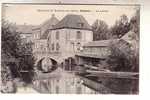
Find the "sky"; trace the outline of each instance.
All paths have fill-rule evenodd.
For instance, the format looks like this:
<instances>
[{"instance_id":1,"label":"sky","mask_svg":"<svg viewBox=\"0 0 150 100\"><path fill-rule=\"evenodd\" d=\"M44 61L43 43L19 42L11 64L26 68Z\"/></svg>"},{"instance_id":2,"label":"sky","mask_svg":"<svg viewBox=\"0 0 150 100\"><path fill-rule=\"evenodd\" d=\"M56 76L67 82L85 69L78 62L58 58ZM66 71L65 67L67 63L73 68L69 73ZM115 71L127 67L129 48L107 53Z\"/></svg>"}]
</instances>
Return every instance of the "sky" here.
<instances>
[{"instance_id":1,"label":"sky","mask_svg":"<svg viewBox=\"0 0 150 100\"><path fill-rule=\"evenodd\" d=\"M24 23L28 25L38 25L42 23L51 17L52 14L55 14L55 17L59 19L57 20L60 20L65 16L68 14L72 14L83 15L90 25L92 25L96 19L104 20L109 26L111 26L116 22L114 21L118 20L121 15L124 14L130 19L135 13L135 12L138 7L136 6L130 6L110 5L47 5L49 4L44 5L34 4L35 5L27 4L4 4L2 10L2 17L7 20L14 23L19 24L24 24Z\"/></svg>"}]
</instances>

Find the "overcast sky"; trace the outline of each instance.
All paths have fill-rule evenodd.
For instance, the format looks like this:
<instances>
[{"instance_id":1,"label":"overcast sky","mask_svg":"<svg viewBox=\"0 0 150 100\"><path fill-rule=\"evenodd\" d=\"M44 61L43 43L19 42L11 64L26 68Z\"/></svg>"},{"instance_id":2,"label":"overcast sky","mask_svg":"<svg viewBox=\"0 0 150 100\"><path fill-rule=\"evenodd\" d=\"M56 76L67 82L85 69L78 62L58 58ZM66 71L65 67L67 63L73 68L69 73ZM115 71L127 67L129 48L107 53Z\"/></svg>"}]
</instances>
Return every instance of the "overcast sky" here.
<instances>
[{"instance_id":1,"label":"overcast sky","mask_svg":"<svg viewBox=\"0 0 150 100\"><path fill-rule=\"evenodd\" d=\"M3 10L2 17L10 21L11 22L18 24L24 24L24 23L32 25L38 25L40 24L51 17L52 14L56 14L55 15L60 21L65 15L70 14L74 14L83 15L90 25L92 25L95 20L98 19L103 20L110 26L114 24L117 19L123 14L125 14L127 15L129 19L134 15L135 11L137 8L136 6L122 6L116 5L118 6L110 5L72 5L37 5L21 4L23 5L15 4L7 4L3 6ZM81 12L81 10L85 10L89 12Z\"/></svg>"}]
</instances>

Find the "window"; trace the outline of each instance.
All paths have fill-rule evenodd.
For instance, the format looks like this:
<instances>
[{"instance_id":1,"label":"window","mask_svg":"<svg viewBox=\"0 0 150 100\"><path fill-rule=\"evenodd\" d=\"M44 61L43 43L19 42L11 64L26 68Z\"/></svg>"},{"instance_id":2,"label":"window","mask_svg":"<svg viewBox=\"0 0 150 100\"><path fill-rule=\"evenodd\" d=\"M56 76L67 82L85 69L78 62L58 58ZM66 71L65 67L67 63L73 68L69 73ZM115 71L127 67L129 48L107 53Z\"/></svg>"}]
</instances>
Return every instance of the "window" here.
<instances>
[{"instance_id":1,"label":"window","mask_svg":"<svg viewBox=\"0 0 150 100\"><path fill-rule=\"evenodd\" d=\"M50 41L51 37L50 33L48 36L48 41Z\"/></svg>"},{"instance_id":2,"label":"window","mask_svg":"<svg viewBox=\"0 0 150 100\"><path fill-rule=\"evenodd\" d=\"M43 50L44 46L42 45L40 45L40 49Z\"/></svg>"},{"instance_id":3,"label":"window","mask_svg":"<svg viewBox=\"0 0 150 100\"><path fill-rule=\"evenodd\" d=\"M79 23L78 24L79 27L83 27L84 25L85 24L81 22Z\"/></svg>"},{"instance_id":4,"label":"window","mask_svg":"<svg viewBox=\"0 0 150 100\"><path fill-rule=\"evenodd\" d=\"M52 50L54 50L54 43L52 43Z\"/></svg>"},{"instance_id":5,"label":"window","mask_svg":"<svg viewBox=\"0 0 150 100\"><path fill-rule=\"evenodd\" d=\"M56 39L59 40L59 31L57 31L56 34Z\"/></svg>"},{"instance_id":6,"label":"window","mask_svg":"<svg viewBox=\"0 0 150 100\"><path fill-rule=\"evenodd\" d=\"M60 46L58 42L56 45L56 50L59 51Z\"/></svg>"},{"instance_id":7,"label":"window","mask_svg":"<svg viewBox=\"0 0 150 100\"><path fill-rule=\"evenodd\" d=\"M81 39L82 37L82 35L80 31L77 31L77 39Z\"/></svg>"},{"instance_id":8,"label":"window","mask_svg":"<svg viewBox=\"0 0 150 100\"><path fill-rule=\"evenodd\" d=\"M77 49L79 52L81 45L78 41L77 45Z\"/></svg>"},{"instance_id":9,"label":"window","mask_svg":"<svg viewBox=\"0 0 150 100\"><path fill-rule=\"evenodd\" d=\"M38 39L38 34L36 34L36 39Z\"/></svg>"}]
</instances>

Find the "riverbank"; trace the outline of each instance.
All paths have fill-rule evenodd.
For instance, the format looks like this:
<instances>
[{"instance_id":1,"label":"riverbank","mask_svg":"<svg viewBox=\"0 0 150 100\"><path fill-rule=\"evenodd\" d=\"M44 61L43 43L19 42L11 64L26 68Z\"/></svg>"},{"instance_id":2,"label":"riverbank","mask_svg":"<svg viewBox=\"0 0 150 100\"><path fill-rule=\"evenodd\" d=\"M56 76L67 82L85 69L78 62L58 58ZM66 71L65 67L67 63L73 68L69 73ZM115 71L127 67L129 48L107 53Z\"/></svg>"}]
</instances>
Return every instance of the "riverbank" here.
<instances>
[{"instance_id":1,"label":"riverbank","mask_svg":"<svg viewBox=\"0 0 150 100\"><path fill-rule=\"evenodd\" d=\"M24 93L22 94L27 93L39 93L31 87L29 86L26 87L17 87L17 92L15 93Z\"/></svg>"}]
</instances>

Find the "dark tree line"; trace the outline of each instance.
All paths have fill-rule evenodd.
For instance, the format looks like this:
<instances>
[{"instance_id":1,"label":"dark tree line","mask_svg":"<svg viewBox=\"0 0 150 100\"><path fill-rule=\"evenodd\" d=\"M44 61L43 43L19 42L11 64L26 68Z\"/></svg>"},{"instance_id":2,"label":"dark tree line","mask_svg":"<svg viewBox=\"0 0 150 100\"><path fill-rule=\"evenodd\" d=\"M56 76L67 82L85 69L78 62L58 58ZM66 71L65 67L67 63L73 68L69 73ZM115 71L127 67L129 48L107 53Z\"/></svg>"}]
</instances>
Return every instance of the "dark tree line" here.
<instances>
[{"instance_id":1,"label":"dark tree line","mask_svg":"<svg viewBox=\"0 0 150 100\"><path fill-rule=\"evenodd\" d=\"M119 38L121 37L131 30L132 30L136 33L139 33L139 10L137 10L135 15L130 19L132 20L129 20L127 16L125 14L121 15L119 20L116 20L115 24L111 27L109 28L106 22L102 20L97 20L93 23L92 27L93 33L93 39L94 41L101 40L106 40L112 38Z\"/></svg>"},{"instance_id":2,"label":"dark tree line","mask_svg":"<svg viewBox=\"0 0 150 100\"><path fill-rule=\"evenodd\" d=\"M134 15L129 21L126 15L122 15L119 20L117 20L115 24L112 27L108 28L108 26L104 21L100 21L96 20L96 22L92 25L94 26L93 29L94 37L93 37L96 42L96 40L115 39L120 39L120 40L110 44L111 55L106 60L108 65L107 68L108 69L112 71L134 72L139 72L139 37L140 19L140 14L138 9ZM106 81L104 85L111 89L112 91L112 93L123 94L137 94L139 90L138 89L139 80L121 79L117 79L113 78L115 79L108 79L104 80ZM120 38L129 32L133 34L129 37L132 37L132 39L129 44L129 42L122 39ZM97 24L101 22L103 22L103 24ZM106 30L103 30L104 29Z\"/></svg>"},{"instance_id":3,"label":"dark tree line","mask_svg":"<svg viewBox=\"0 0 150 100\"><path fill-rule=\"evenodd\" d=\"M1 69L2 67L2 72L3 74L1 75L2 79L2 82L6 82L10 80L13 80L14 78L18 78L22 80L22 81L26 83L30 83L32 81L33 71L34 62L34 58L32 54L32 47L31 49L32 43L23 43L20 37L20 33L16 32L16 29L14 25L6 21L3 21L2 26L2 38L1 36L2 44L2 63Z\"/></svg>"},{"instance_id":4,"label":"dark tree line","mask_svg":"<svg viewBox=\"0 0 150 100\"><path fill-rule=\"evenodd\" d=\"M93 34L93 40L95 41L100 40L104 40L108 39L109 35L108 36L109 32L108 26L106 22L102 20L96 20L92 26Z\"/></svg>"}]
</instances>

